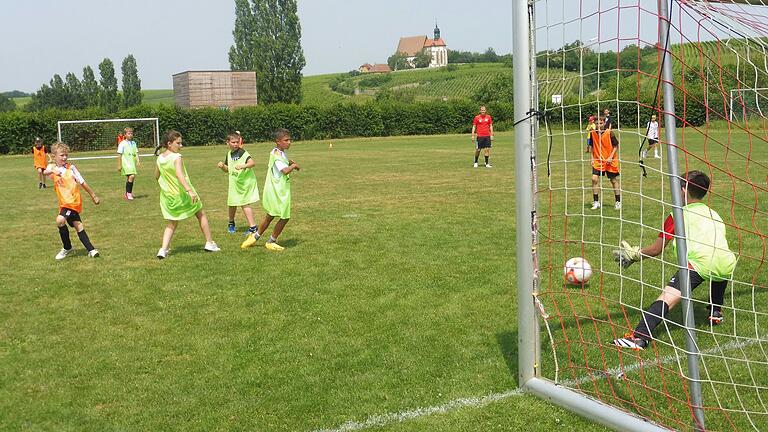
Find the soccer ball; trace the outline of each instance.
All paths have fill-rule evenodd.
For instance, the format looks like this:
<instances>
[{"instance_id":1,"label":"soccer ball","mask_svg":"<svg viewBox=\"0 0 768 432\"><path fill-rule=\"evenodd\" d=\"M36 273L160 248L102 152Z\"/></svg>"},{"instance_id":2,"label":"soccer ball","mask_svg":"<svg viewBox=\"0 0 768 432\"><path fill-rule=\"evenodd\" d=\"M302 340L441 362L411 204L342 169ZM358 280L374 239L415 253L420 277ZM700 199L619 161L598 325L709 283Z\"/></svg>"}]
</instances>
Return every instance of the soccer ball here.
<instances>
[{"instance_id":1,"label":"soccer ball","mask_svg":"<svg viewBox=\"0 0 768 432\"><path fill-rule=\"evenodd\" d=\"M564 269L565 280L570 284L577 285L583 285L589 280L592 275L592 268L586 259L579 257L573 257L566 262Z\"/></svg>"}]
</instances>

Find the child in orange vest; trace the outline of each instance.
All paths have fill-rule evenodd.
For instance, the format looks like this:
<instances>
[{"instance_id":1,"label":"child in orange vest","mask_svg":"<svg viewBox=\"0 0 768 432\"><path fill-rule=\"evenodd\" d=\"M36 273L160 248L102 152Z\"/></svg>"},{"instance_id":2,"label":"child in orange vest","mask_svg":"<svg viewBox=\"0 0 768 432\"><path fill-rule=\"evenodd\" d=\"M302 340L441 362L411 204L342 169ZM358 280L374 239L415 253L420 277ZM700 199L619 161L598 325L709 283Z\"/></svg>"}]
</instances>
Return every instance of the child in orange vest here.
<instances>
[{"instance_id":1,"label":"child in orange vest","mask_svg":"<svg viewBox=\"0 0 768 432\"><path fill-rule=\"evenodd\" d=\"M45 176L44 172L50 159L42 140L40 137L36 137L34 141L33 152L33 161L36 172L37 170L39 183L37 188L42 189L47 188L45 181Z\"/></svg>"},{"instance_id":2,"label":"child in orange vest","mask_svg":"<svg viewBox=\"0 0 768 432\"><path fill-rule=\"evenodd\" d=\"M43 174L51 176L58 199L59 207L59 214L56 218L56 221L63 247L55 257L58 261L64 258L73 250L67 225L74 227L80 240L88 252L89 257L99 257L99 251L91 244L80 217L82 210L82 200L80 192L80 186L89 194L94 204L98 205L100 200L81 175L74 165L67 163L69 148L66 144L58 142L52 146L54 162L48 165Z\"/></svg>"}]
</instances>

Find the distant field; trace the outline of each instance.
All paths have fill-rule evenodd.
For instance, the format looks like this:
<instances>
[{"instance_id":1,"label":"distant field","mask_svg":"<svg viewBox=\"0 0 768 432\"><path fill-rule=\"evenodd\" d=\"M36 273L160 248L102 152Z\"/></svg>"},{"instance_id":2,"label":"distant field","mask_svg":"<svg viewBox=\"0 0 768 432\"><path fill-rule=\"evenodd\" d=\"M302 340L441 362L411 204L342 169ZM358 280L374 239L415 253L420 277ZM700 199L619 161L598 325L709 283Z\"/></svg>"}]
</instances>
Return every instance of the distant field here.
<instances>
[{"instance_id":1,"label":"distant field","mask_svg":"<svg viewBox=\"0 0 768 432\"><path fill-rule=\"evenodd\" d=\"M144 103L149 105L170 104L170 105L174 104L174 93L172 89L161 89L159 90L142 90ZM18 98L11 98L16 104L18 108L22 108L31 101L31 97L22 97Z\"/></svg>"}]
</instances>

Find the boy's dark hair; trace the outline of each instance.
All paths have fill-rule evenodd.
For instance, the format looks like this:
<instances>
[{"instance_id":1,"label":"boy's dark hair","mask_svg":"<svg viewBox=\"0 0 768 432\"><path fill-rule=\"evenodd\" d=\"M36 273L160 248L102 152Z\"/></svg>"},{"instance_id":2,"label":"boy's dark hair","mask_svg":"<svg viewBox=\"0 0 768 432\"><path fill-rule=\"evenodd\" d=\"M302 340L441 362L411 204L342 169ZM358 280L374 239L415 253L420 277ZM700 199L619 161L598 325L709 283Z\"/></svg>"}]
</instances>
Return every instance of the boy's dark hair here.
<instances>
[{"instance_id":1,"label":"boy's dark hair","mask_svg":"<svg viewBox=\"0 0 768 432\"><path fill-rule=\"evenodd\" d=\"M35 144L39 143L43 143L43 142L42 138L38 137L36 137L34 138L34 142Z\"/></svg>"},{"instance_id":2,"label":"boy's dark hair","mask_svg":"<svg viewBox=\"0 0 768 432\"><path fill-rule=\"evenodd\" d=\"M708 176L702 172L697 170L687 171L682 177L683 181L682 187L687 189L688 194L692 197L698 200L706 196L710 186L710 180Z\"/></svg>"},{"instance_id":3,"label":"boy's dark hair","mask_svg":"<svg viewBox=\"0 0 768 432\"><path fill-rule=\"evenodd\" d=\"M287 136L290 136L290 131L284 128L277 128L273 133L273 138L275 142L276 142Z\"/></svg>"},{"instance_id":4,"label":"boy's dark hair","mask_svg":"<svg viewBox=\"0 0 768 432\"><path fill-rule=\"evenodd\" d=\"M241 134L235 131L236 132L231 132L227 134L226 140L227 142L231 139L236 139L241 140L242 138Z\"/></svg>"}]
</instances>

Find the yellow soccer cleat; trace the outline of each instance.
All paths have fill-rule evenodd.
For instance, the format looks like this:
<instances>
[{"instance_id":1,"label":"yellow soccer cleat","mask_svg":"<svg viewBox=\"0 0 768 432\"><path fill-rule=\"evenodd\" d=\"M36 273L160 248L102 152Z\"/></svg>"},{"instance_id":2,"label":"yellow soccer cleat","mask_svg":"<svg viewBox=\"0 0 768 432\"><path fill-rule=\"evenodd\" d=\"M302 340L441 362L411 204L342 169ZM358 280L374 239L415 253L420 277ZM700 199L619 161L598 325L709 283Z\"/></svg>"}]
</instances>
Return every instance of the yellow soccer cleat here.
<instances>
[{"instance_id":1,"label":"yellow soccer cleat","mask_svg":"<svg viewBox=\"0 0 768 432\"><path fill-rule=\"evenodd\" d=\"M246 249L255 245L257 241L257 239L252 235L248 235L246 239L242 242L241 247L241 249Z\"/></svg>"},{"instance_id":2,"label":"yellow soccer cleat","mask_svg":"<svg viewBox=\"0 0 768 432\"><path fill-rule=\"evenodd\" d=\"M285 248L281 246L274 242L270 242L265 244L265 248L271 251L283 251Z\"/></svg>"}]
</instances>

